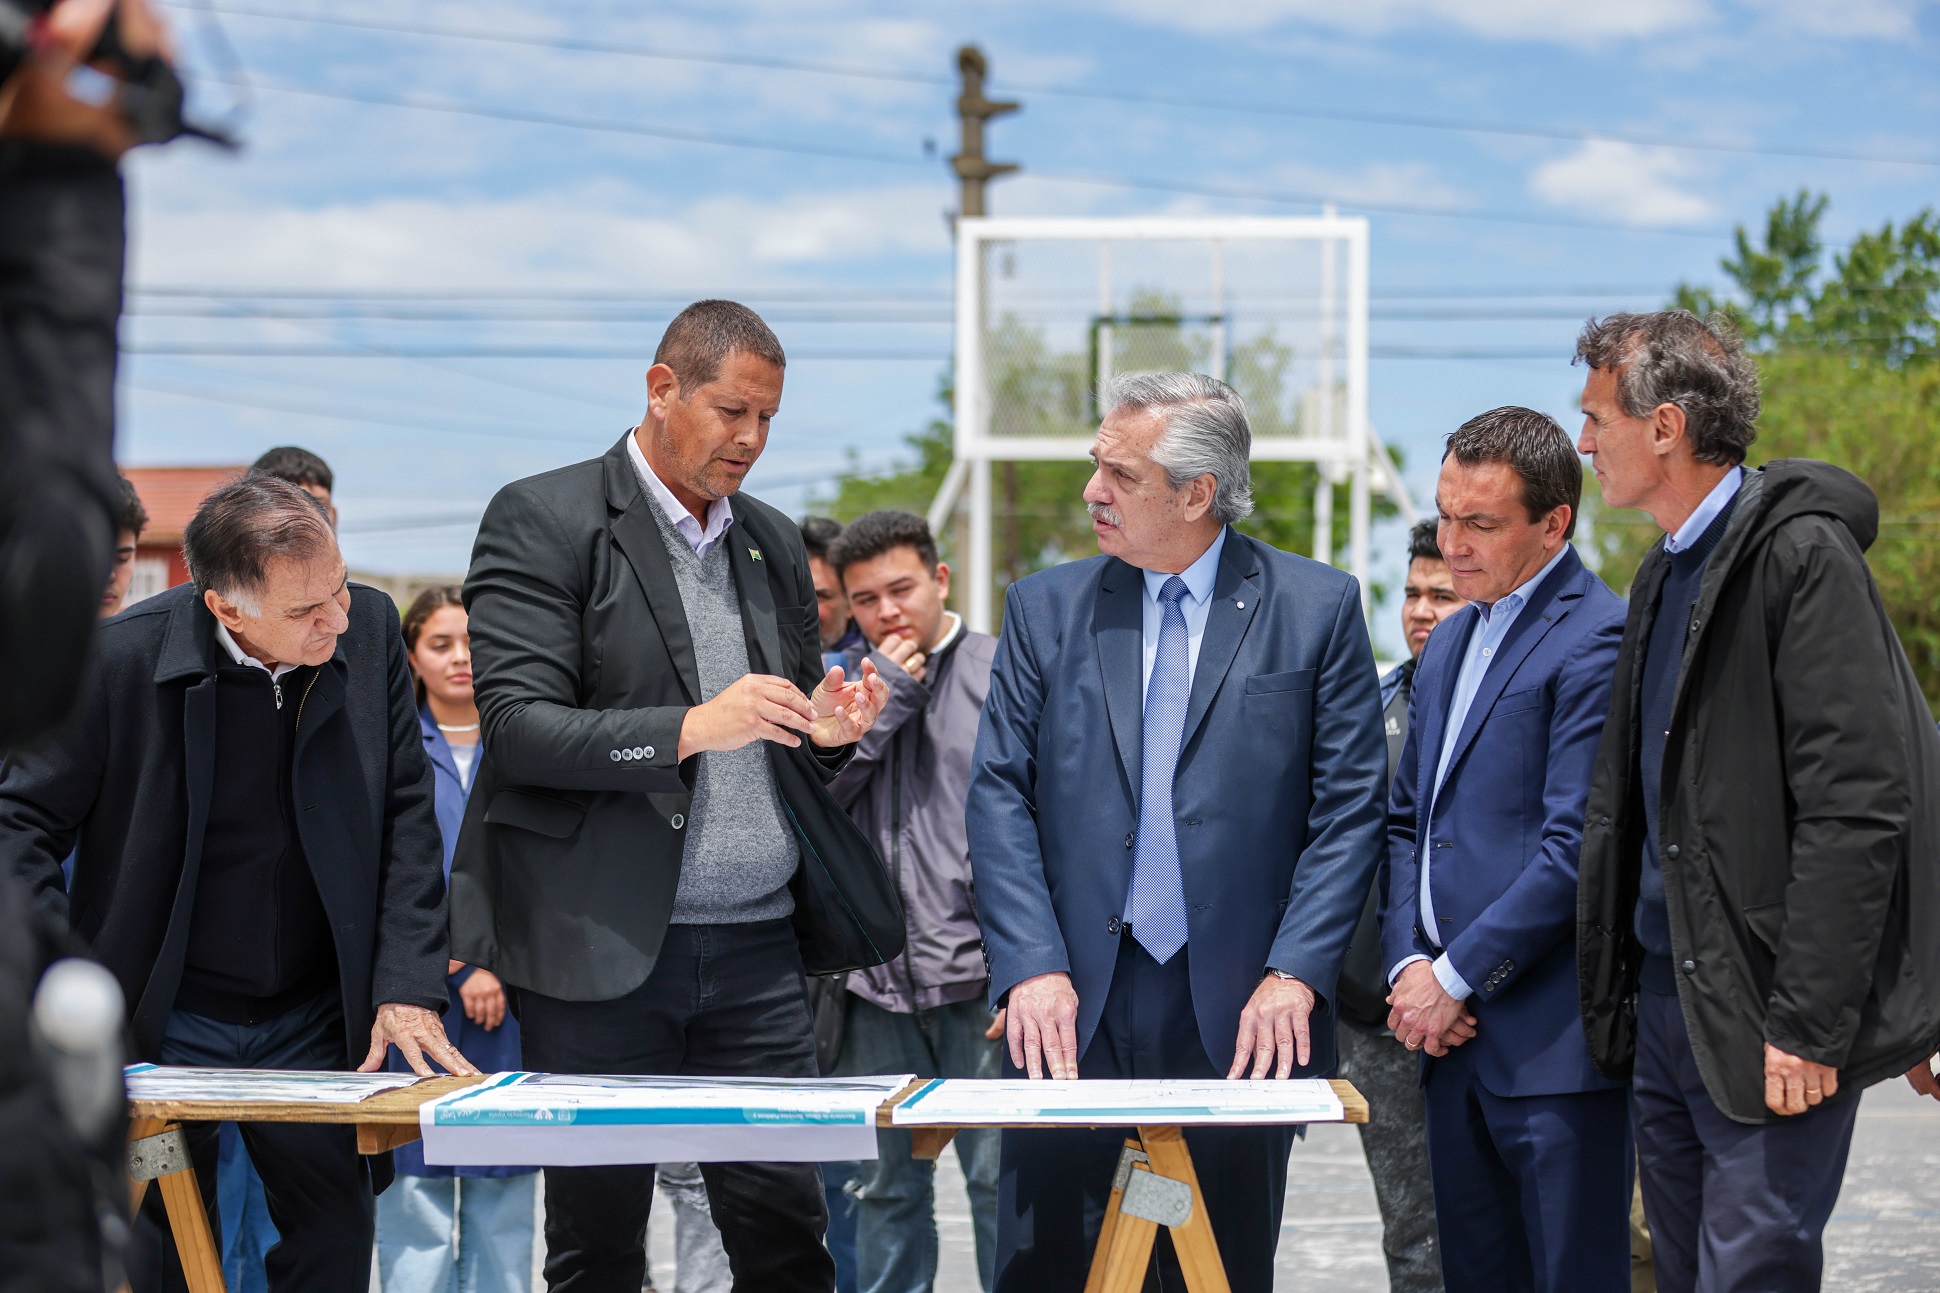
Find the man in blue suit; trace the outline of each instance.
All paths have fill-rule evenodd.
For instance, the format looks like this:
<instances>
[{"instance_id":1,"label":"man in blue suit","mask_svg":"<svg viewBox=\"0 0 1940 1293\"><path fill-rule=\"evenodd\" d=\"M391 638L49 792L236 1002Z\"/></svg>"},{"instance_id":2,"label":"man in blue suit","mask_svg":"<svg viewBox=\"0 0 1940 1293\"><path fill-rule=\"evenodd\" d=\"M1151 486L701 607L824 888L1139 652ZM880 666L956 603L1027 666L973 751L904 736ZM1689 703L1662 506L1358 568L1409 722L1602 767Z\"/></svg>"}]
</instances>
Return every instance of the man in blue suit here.
<instances>
[{"instance_id":1,"label":"man in blue suit","mask_svg":"<svg viewBox=\"0 0 1940 1293\"><path fill-rule=\"evenodd\" d=\"M1630 1134L1623 1086L1598 1075L1590 1062L1578 1006L1575 938L1578 862L1585 804L1623 628L1625 604L1582 565L1570 543L1581 490L1581 468L1567 433L1547 415L1510 406L1479 415L1450 436L1438 480L1439 540L1458 594L1471 603L1432 633L1416 670L1410 733L1394 777L1389 826L1391 885L1384 937L1396 1036L1412 1049L1423 1049L1428 1142L1446 1287L1449 1293L1621 1293L1629 1288Z\"/></svg>"},{"instance_id":2,"label":"man in blue suit","mask_svg":"<svg viewBox=\"0 0 1940 1293\"><path fill-rule=\"evenodd\" d=\"M1013 584L973 764L967 826L994 1004L1006 1006L1010 1074L1069 1079L1323 1076L1335 1068L1331 994L1378 856L1386 762L1378 684L1355 580L1329 567L1275 550L1229 528L1250 513L1249 426L1240 396L1212 377L1177 373L1134 376L1115 384L1092 453L1097 468L1084 494L1104 556L1056 567ZM1123 1136L1120 1131L1005 1131L1000 1156L996 1290L1041 1293L1083 1287ZM1270 1290L1291 1138L1287 1130L1190 1129L1186 1134L1216 1239L1235 1293ZM1169 1240L1161 1236L1158 1263L1169 1288L1183 1286Z\"/></svg>"}]
</instances>

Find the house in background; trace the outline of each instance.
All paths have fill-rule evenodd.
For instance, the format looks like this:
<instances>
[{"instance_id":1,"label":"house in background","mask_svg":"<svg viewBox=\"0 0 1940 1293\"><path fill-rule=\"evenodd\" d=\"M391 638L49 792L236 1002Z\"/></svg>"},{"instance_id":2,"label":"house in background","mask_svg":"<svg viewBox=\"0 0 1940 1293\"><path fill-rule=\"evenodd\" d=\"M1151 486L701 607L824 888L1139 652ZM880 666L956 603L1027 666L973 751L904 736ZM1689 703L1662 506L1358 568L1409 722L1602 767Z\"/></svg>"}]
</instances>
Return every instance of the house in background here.
<instances>
[{"instance_id":1,"label":"house in background","mask_svg":"<svg viewBox=\"0 0 1940 1293\"><path fill-rule=\"evenodd\" d=\"M184 529L201 502L221 484L247 471L247 464L228 466L157 467L124 467L121 472L131 481L150 518L139 542L126 607L190 579L181 548ZM351 580L383 589L401 609L427 586L463 583L463 575L385 574L351 571Z\"/></svg>"}]
</instances>

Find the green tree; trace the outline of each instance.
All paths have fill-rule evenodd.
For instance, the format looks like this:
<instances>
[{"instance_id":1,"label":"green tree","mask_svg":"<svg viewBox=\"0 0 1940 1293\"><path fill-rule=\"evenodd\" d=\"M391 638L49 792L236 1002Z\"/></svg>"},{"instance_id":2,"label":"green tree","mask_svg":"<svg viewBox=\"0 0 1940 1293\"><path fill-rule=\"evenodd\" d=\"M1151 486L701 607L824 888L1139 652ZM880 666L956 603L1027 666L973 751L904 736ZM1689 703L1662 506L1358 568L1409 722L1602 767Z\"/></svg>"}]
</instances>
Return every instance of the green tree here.
<instances>
[{"instance_id":1,"label":"green tree","mask_svg":"<svg viewBox=\"0 0 1940 1293\"><path fill-rule=\"evenodd\" d=\"M1880 498L1881 534L1867 554L1881 594L1931 704L1940 702L1940 527L1940 318L1940 219L1930 210L1859 236L1827 264L1819 230L1827 199L1802 192L1770 209L1762 242L1755 245L1741 226L1722 269L1735 290L1727 298L1689 285L1679 287L1674 303L1699 311L1718 308L1737 323L1759 367L1762 411L1750 464L1792 457L1816 458L1844 467L1863 478ZM1586 516L1602 574L1615 587L1624 588L1661 533L1646 515L1601 507L1586 481Z\"/></svg>"}]
</instances>

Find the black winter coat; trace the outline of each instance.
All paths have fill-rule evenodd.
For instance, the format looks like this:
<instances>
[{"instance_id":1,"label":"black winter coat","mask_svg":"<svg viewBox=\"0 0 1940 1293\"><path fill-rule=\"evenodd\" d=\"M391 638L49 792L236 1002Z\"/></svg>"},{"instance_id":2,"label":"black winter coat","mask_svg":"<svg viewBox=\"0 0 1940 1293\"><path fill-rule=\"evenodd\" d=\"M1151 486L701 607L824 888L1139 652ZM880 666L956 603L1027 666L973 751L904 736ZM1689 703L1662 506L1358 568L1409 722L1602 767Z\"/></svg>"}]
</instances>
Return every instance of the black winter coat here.
<instances>
[{"instance_id":1,"label":"black winter coat","mask_svg":"<svg viewBox=\"0 0 1940 1293\"><path fill-rule=\"evenodd\" d=\"M1782 459L1748 474L1726 531L1704 570L1677 681L1663 767L1659 840L1680 1000L1701 1076L1716 1106L1741 1124L1776 1121L1764 1102L1763 1044L1839 1069L1840 1088L1854 1090L1905 1071L1940 1046L1940 737L1862 555L1878 533L1878 502L1859 478L1822 462ZM1646 831L1637 747L1643 659L1667 565L1661 541L1639 568L1586 814L1579 885L1579 961L1582 1010L1592 1058L1607 1077L1628 1078L1634 1056L1640 947L1633 929Z\"/></svg>"},{"instance_id":2,"label":"black winter coat","mask_svg":"<svg viewBox=\"0 0 1940 1293\"><path fill-rule=\"evenodd\" d=\"M137 1057L155 1059L182 974L210 799L214 756L216 671L223 658L212 615L187 584L144 601L101 625L82 709L68 726L37 748L12 752L0 777L0 867L25 878L43 909L65 921L119 980L132 1011ZM446 916L441 839L434 812L432 770L426 759L395 606L383 592L352 583L349 625L330 660L317 670L299 722L294 766L299 834L334 935L348 1056L354 1065L367 1052L376 1005L391 1002L442 1010L446 1004ZM64 888L59 863L78 844L71 896Z\"/></svg>"}]
</instances>

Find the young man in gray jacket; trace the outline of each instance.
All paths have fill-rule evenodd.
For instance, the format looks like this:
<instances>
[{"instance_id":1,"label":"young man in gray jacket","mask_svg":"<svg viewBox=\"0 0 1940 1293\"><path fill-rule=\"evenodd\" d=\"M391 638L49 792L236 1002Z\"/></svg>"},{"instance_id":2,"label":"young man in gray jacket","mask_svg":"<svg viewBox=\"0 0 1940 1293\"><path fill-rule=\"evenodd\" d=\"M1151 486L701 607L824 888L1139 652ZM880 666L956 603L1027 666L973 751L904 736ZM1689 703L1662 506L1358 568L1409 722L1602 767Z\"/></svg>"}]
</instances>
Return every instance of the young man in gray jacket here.
<instances>
[{"instance_id":1,"label":"young man in gray jacket","mask_svg":"<svg viewBox=\"0 0 1940 1293\"><path fill-rule=\"evenodd\" d=\"M984 1004L987 975L972 883L965 816L972 757L996 646L994 638L967 630L958 616L944 609L950 574L923 519L905 511L877 511L855 521L832 543L829 555L891 698L830 790L871 838L896 883L906 911L907 950L886 964L850 975L839 1074L915 1073L922 1077L997 1078L1000 1025ZM878 1162L864 1165L857 1187L857 1268L861 1293L925 1293L934 1283L937 1256L932 1162L914 1158L908 1131L882 1130ZM982 1284L990 1288L994 1255L998 1139L995 1132L962 1132L955 1141L967 1180Z\"/></svg>"}]
</instances>

